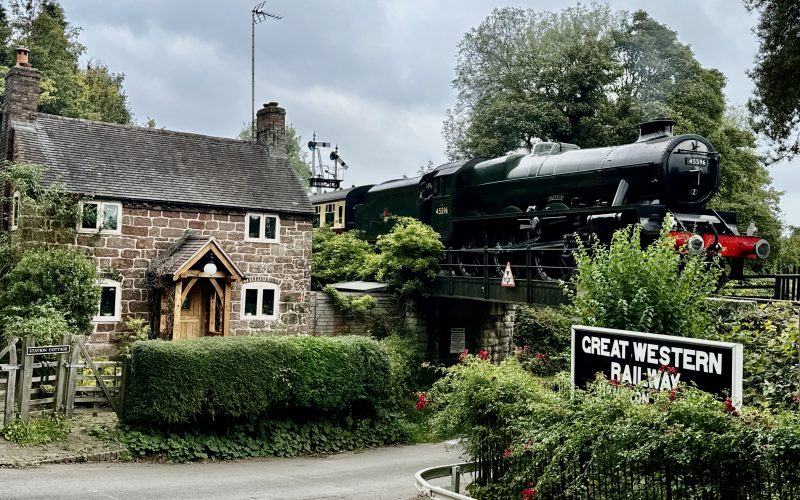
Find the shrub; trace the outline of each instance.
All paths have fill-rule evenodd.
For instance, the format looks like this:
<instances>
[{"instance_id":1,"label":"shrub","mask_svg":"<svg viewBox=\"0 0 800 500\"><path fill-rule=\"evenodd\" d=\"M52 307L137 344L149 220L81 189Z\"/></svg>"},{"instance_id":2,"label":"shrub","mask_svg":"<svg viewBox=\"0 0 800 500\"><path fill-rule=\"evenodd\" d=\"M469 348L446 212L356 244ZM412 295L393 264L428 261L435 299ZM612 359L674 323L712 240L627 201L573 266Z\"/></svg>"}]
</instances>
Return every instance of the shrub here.
<instances>
[{"instance_id":1,"label":"shrub","mask_svg":"<svg viewBox=\"0 0 800 500\"><path fill-rule=\"evenodd\" d=\"M766 305L746 304L728 305L725 314L720 314L717 329L716 340L739 343L743 344L743 397L746 404L755 405L770 409L797 409L800 396L798 359L800 342L797 311L788 304L775 303Z\"/></svg>"},{"instance_id":2,"label":"shrub","mask_svg":"<svg viewBox=\"0 0 800 500\"><path fill-rule=\"evenodd\" d=\"M370 417L382 414L389 397L389 364L386 355L376 341L361 337L255 337L207 338L177 342L139 342L132 346L123 417L126 422L139 425L151 424L165 428L175 425L215 422L222 424L260 415L287 412L292 414L315 413L341 416Z\"/></svg>"},{"instance_id":3,"label":"shrub","mask_svg":"<svg viewBox=\"0 0 800 500\"><path fill-rule=\"evenodd\" d=\"M571 313L581 324L662 334L696 337L702 337L711 325L710 305L707 299L717 285L718 269L700 257L691 257L675 252L673 240L668 235L672 220L666 218L660 238L645 248L641 249L641 227L637 225L615 231L609 247L594 239L589 246L579 245L575 253L577 269L573 282L575 288Z\"/></svg>"},{"instance_id":4,"label":"shrub","mask_svg":"<svg viewBox=\"0 0 800 500\"><path fill-rule=\"evenodd\" d=\"M359 231L350 231L337 234L328 226L314 229L312 239L312 277L324 283L331 283L364 279L370 277L375 253L369 243L361 239Z\"/></svg>"},{"instance_id":5,"label":"shrub","mask_svg":"<svg viewBox=\"0 0 800 500\"><path fill-rule=\"evenodd\" d=\"M4 338L16 337L21 338L29 334L33 335L37 345L51 345L60 343L64 334L73 332L72 328L67 322L63 313L47 305L35 304L28 306L8 306L0 316L0 325Z\"/></svg>"},{"instance_id":6,"label":"shrub","mask_svg":"<svg viewBox=\"0 0 800 500\"><path fill-rule=\"evenodd\" d=\"M352 314L364 316L369 314L375 308L376 302L372 296L367 294L357 297L341 293L330 285L325 287L323 291L331 297L338 310L346 314Z\"/></svg>"},{"instance_id":7,"label":"shrub","mask_svg":"<svg viewBox=\"0 0 800 500\"><path fill-rule=\"evenodd\" d=\"M422 357L416 342L413 338L392 334L380 341L389 359L389 381L391 388L391 394L395 407L408 410L412 404L414 393L421 389L420 382L420 366L422 362Z\"/></svg>"},{"instance_id":8,"label":"shrub","mask_svg":"<svg viewBox=\"0 0 800 500\"><path fill-rule=\"evenodd\" d=\"M514 342L517 347L516 354L521 364L528 370L537 375L552 375L569 367L571 334L571 320L559 309L548 307L524 307L517 308L514 326Z\"/></svg>"},{"instance_id":9,"label":"shrub","mask_svg":"<svg viewBox=\"0 0 800 500\"><path fill-rule=\"evenodd\" d=\"M1 279L0 302L5 307L0 313L3 316L15 315L10 308L16 306L23 309L31 307L48 306L62 313L70 328L79 333L88 333L92 328L92 318L96 314L99 301L99 289L96 284L96 273L94 264L89 257L77 250L69 248L55 248L46 250L31 250L26 252L15 266Z\"/></svg>"},{"instance_id":10,"label":"shrub","mask_svg":"<svg viewBox=\"0 0 800 500\"><path fill-rule=\"evenodd\" d=\"M118 352L120 356L126 356L130 354L130 350L133 343L139 341L147 341L150 337L150 326L147 321L140 319L130 319L124 323L127 329L127 330L121 333L118 338L119 345Z\"/></svg>"},{"instance_id":11,"label":"shrub","mask_svg":"<svg viewBox=\"0 0 800 500\"><path fill-rule=\"evenodd\" d=\"M436 277L438 266L443 254L444 248L437 233L429 226L415 219L408 217L398 217L397 222L389 234L379 236L377 246L380 252L377 259L377 280L397 286L401 297L424 297L429 295L429 289Z\"/></svg>"}]
</instances>

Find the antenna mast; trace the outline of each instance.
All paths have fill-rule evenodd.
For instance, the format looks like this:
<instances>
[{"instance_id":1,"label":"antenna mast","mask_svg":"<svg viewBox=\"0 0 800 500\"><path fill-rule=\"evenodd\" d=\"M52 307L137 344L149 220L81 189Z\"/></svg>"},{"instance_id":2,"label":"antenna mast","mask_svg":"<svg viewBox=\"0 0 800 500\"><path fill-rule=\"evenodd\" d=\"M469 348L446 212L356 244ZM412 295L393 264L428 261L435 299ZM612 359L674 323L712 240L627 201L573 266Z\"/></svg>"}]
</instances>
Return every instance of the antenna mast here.
<instances>
[{"instance_id":1,"label":"antenna mast","mask_svg":"<svg viewBox=\"0 0 800 500\"><path fill-rule=\"evenodd\" d=\"M251 127L252 141L255 142L256 138L255 102L254 92L255 78L254 62L255 60L254 54L255 48L255 25L260 23L269 18L278 20L282 19L282 16L262 10L265 4L264 0L252 9L251 14L252 25L251 26Z\"/></svg>"}]
</instances>

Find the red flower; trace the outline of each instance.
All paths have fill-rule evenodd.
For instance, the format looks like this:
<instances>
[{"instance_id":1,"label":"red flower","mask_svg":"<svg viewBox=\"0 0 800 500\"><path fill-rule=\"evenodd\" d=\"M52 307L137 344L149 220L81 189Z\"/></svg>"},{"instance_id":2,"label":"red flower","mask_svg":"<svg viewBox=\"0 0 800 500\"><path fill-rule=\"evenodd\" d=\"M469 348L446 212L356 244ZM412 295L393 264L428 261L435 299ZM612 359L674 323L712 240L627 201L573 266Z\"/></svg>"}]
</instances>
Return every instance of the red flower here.
<instances>
[{"instance_id":1,"label":"red flower","mask_svg":"<svg viewBox=\"0 0 800 500\"><path fill-rule=\"evenodd\" d=\"M459 362L461 362L465 360L468 357L469 353L469 349L464 349L459 355Z\"/></svg>"},{"instance_id":2,"label":"red flower","mask_svg":"<svg viewBox=\"0 0 800 500\"><path fill-rule=\"evenodd\" d=\"M428 397L426 394L422 393L417 393L418 396L418 400L416 404L416 408L421 411L426 407L429 402Z\"/></svg>"},{"instance_id":3,"label":"red flower","mask_svg":"<svg viewBox=\"0 0 800 500\"><path fill-rule=\"evenodd\" d=\"M527 487L529 488L526 488L521 491L522 499L523 500L532 500L535 498L536 494L536 489L532 487Z\"/></svg>"},{"instance_id":4,"label":"red flower","mask_svg":"<svg viewBox=\"0 0 800 500\"><path fill-rule=\"evenodd\" d=\"M729 398L725 400L724 404L724 408L725 412L733 416L738 416L738 413L731 399Z\"/></svg>"},{"instance_id":5,"label":"red flower","mask_svg":"<svg viewBox=\"0 0 800 500\"><path fill-rule=\"evenodd\" d=\"M481 350L478 354L478 358L482 360L488 360L489 358L489 352L485 350Z\"/></svg>"},{"instance_id":6,"label":"red flower","mask_svg":"<svg viewBox=\"0 0 800 500\"><path fill-rule=\"evenodd\" d=\"M615 387L620 385L621 384L620 380L616 379L609 379L608 381L610 385L615 386Z\"/></svg>"},{"instance_id":7,"label":"red flower","mask_svg":"<svg viewBox=\"0 0 800 500\"><path fill-rule=\"evenodd\" d=\"M670 366L669 368L668 366L668 373L674 375L678 373L678 371L677 367L674 367Z\"/></svg>"},{"instance_id":8,"label":"red flower","mask_svg":"<svg viewBox=\"0 0 800 500\"><path fill-rule=\"evenodd\" d=\"M503 451L502 456L504 459L508 459L512 454L512 452L510 448L505 448Z\"/></svg>"},{"instance_id":9,"label":"red flower","mask_svg":"<svg viewBox=\"0 0 800 500\"><path fill-rule=\"evenodd\" d=\"M538 360L542 360L546 358L546 355L543 354L539 352L538 352L533 356Z\"/></svg>"},{"instance_id":10,"label":"red flower","mask_svg":"<svg viewBox=\"0 0 800 500\"><path fill-rule=\"evenodd\" d=\"M677 388L674 388L670 390L668 394L668 398L670 401L674 401L676 398L678 390Z\"/></svg>"}]
</instances>

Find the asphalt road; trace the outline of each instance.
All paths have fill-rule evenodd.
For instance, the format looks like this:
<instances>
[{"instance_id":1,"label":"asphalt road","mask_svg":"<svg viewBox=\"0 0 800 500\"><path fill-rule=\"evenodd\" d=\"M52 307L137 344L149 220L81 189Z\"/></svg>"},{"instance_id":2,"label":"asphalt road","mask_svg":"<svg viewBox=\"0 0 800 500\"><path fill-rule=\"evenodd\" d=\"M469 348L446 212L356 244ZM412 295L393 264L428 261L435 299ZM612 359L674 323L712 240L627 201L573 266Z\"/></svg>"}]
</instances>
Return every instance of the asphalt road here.
<instances>
[{"instance_id":1,"label":"asphalt road","mask_svg":"<svg viewBox=\"0 0 800 500\"><path fill-rule=\"evenodd\" d=\"M407 499L415 497L414 473L422 468L460 462L459 451L440 443L375 449L323 457L269 458L222 462L191 463L187 464L131 463L64 464L22 469L0 469L0 499L225 499Z\"/></svg>"}]
</instances>

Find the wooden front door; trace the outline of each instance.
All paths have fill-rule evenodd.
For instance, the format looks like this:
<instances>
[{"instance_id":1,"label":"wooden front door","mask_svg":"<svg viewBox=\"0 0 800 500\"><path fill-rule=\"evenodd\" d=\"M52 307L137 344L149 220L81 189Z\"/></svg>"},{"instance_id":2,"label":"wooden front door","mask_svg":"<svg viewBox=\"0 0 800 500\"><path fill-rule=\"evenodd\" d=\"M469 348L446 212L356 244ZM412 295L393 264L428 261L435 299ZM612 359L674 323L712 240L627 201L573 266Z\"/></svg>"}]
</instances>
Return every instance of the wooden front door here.
<instances>
[{"instance_id":1,"label":"wooden front door","mask_svg":"<svg viewBox=\"0 0 800 500\"><path fill-rule=\"evenodd\" d=\"M206 300L204 300L204 287L202 283L198 283L191 288L186 298L180 306L181 310L179 323L175 329L173 336L173 340L178 340L198 338L205 335L205 319L207 315L206 306Z\"/></svg>"}]
</instances>

